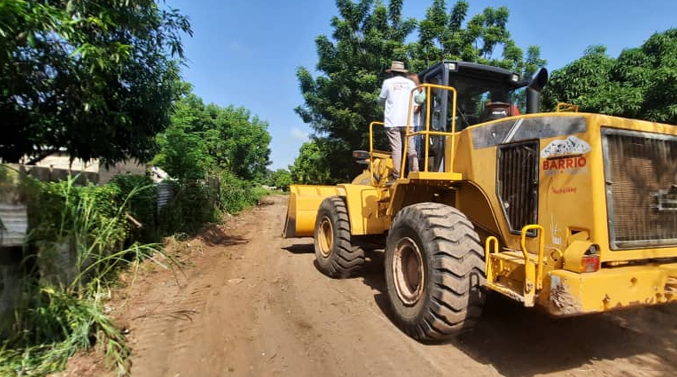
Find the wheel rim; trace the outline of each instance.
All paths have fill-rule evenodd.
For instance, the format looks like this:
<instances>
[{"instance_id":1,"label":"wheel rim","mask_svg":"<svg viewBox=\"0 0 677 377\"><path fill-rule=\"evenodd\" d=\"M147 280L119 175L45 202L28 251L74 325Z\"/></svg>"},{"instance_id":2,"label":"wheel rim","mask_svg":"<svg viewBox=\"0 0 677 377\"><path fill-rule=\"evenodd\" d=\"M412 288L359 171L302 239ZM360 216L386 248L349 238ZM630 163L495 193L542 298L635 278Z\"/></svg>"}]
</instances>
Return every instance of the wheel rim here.
<instances>
[{"instance_id":1,"label":"wheel rim","mask_svg":"<svg viewBox=\"0 0 677 377\"><path fill-rule=\"evenodd\" d=\"M333 241L333 227L331 221L326 217L324 217L321 222L319 228L319 243L321 255L326 258L330 255L332 251Z\"/></svg>"},{"instance_id":2,"label":"wheel rim","mask_svg":"<svg viewBox=\"0 0 677 377\"><path fill-rule=\"evenodd\" d=\"M425 280L421 251L415 241L408 237L404 237L395 246L393 262L393 272L396 291L399 298L405 305L411 306L417 303L422 296Z\"/></svg>"}]
</instances>

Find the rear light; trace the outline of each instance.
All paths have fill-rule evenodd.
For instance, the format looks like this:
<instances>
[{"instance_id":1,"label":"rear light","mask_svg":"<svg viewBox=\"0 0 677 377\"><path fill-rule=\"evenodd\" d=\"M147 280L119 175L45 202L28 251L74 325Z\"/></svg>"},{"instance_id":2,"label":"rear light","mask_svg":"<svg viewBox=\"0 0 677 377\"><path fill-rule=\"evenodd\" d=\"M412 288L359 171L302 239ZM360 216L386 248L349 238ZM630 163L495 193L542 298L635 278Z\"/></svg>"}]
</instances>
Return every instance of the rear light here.
<instances>
[{"instance_id":1,"label":"rear light","mask_svg":"<svg viewBox=\"0 0 677 377\"><path fill-rule=\"evenodd\" d=\"M583 256L581 260L581 267L580 271L583 273L587 273L594 272L598 271L600 267L600 257L597 245L591 245L590 247Z\"/></svg>"}]
</instances>

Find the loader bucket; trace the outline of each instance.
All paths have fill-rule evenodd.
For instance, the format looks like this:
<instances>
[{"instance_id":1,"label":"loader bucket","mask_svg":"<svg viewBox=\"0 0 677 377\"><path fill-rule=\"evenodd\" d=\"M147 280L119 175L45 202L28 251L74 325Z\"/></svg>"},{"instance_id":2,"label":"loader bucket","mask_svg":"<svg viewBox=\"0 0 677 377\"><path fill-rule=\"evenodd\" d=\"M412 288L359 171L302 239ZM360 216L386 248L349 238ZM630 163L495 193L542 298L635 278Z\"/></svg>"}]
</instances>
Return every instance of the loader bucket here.
<instances>
[{"instance_id":1,"label":"loader bucket","mask_svg":"<svg viewBox=\"0 0 677 377\"><path fill-rule=\"evenodd\" d=\"M344 195L343 190L336 186L319 186L297 185L291 185L287 213L283 235L284 238L309 237L313 237L317 212L322 201L326 198L332 196L340 196Z\"/></svg>"}]
</instances>

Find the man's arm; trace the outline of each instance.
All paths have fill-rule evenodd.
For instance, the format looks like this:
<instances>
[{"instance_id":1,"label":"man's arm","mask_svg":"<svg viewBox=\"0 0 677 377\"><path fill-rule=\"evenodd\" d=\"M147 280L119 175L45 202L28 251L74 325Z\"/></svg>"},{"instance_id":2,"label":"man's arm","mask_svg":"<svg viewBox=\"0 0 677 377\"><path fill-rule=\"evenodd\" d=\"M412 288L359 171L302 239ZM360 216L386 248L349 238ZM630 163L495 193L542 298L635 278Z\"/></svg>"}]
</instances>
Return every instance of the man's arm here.
<instances>
[{"instance_id":1,"label":"man's arm","mask_svg":"<svg viewBox=\"0 0 677 377\"><path fill-rule=\"evenodd\" d=\"M384 104L387 98L388 94L388 87L385 82L382 85L381 91L379 97L379 102L380 104Z\"/></svg>"}]
</instances>

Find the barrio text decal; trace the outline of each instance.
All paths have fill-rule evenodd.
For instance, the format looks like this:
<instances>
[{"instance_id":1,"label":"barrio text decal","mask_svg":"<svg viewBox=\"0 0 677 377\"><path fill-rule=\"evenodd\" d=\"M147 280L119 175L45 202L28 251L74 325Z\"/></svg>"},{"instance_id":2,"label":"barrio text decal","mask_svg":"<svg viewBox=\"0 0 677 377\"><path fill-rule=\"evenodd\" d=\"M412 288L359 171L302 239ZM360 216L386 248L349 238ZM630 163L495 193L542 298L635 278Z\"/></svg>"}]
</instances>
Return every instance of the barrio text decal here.
<instances>
[{"instance_id":1,"label":"barrio text decal","mask_svg":"<svg viewBox=\"0 0 677 377\"><path fill-rule=\"evenodd\" d=\"M587 159L583 154L591 152L590 144L572 135L563 140L554 140L541 151L542 165L545 175L554 175L559 173L566 174L574 174L587 173Z\"/></svg>"},{"instance_id":2,"label":"barrio text decal","mask_svg":"<svg viewBox=\"0 0 677 377\"><path fill-rule=\"evenodd\" d=\"M587 162L586 158L583 156L567 156L563 157L558 157L550 159L543 160L543 170L559 170L566 169L581 168L586 166Z\"/></svg>"}]
</instances>

